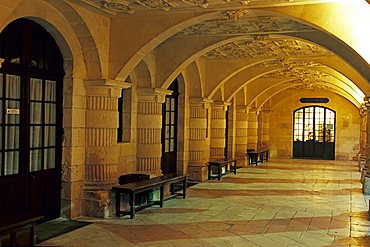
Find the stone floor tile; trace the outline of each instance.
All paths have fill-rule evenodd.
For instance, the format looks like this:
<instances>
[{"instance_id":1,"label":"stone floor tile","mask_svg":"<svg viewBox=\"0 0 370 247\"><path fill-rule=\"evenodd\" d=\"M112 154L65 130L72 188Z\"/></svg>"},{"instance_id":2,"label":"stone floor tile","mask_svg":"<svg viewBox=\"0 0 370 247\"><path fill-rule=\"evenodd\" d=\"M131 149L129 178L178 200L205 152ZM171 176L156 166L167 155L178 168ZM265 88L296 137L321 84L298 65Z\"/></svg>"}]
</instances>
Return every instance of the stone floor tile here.
<instances>
[{"instance_id":1,"label":"stone floor tile","mask_svg":"<svg viewBox=\"0 0 370 247\"><path fill-rule=\"evenodd\" d=\"M361 191L360 175L355 162L333 161L291 160L272 160L260 166L247 167L239 169L236 175L228 174L220 181L214 180L189 187L187 199L177 199L166 201L163 208L154 207L138 212L133 220L126 217L113 217L106 219L95 219L83 217L79 220L92 222L90 225L43 242L39 245L70 246L170 246L226 246L257 247L300 246L370 246L370 225L368 214L370 196L364 196Z\"/></svg>"}]
</instances>

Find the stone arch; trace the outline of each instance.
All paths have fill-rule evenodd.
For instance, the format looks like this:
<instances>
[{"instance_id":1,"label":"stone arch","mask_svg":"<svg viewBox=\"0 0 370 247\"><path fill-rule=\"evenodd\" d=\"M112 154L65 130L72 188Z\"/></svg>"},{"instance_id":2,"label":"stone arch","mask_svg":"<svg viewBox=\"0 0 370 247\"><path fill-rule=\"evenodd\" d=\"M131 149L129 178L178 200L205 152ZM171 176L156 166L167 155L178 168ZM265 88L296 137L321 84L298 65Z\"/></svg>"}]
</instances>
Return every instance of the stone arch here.
<instances>
[{"instance_id":1,"label":"stone arch","mask_svg":"<svg viewBox=\"0 0 370 247\"><path fill-rule=\"evenodd\" d=\"M152 75L149 68L148 64L143 60L136 66L134 72L136 80L136 84L138 88L152 88L156 87L153 85Z\"/></svg>"},{"instance_id":2,"label":"stone arch","mask_svg":"<svg viewBox=\"0 0 370 247\"><path fill-rule=\"evenodd\" d=\"M34 20L45 28L53 37L59 45L65 59L65 61L74 59L73 65L74 65L73 71L74 76L83 79L102 79L102 71L99 53L91 33L81 16L68 4L65 1L51 0L46 3L40 3L40 1L30 0L29 1L25 1L5 19L5 23L0 24L1 29L12 21L18 18L28 18ZM67 56L68 50L70 50L70 54L68 59Z\"/></svg>"}]
</instances>

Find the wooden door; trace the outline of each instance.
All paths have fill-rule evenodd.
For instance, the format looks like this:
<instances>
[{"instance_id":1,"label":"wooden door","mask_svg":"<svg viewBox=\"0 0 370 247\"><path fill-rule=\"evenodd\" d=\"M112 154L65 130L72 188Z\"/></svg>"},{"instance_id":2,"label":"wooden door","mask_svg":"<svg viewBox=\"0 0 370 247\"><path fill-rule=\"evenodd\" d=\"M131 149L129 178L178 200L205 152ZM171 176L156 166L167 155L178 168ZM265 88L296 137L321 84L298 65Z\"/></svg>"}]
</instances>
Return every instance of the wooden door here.
<instances>
[{"instance_id":1,"label":"wooden door","mask_svg":"<svg viewBox=\"0 0 370 247\"><path fill-rule=\"evenodd\" d=\"M168 89L173 91L172 95L167 95L165 101L162 106L162 160L161 165L162 173L164 174L177 173L177 142L178 104L178 84L176 79Z\"/></svg>"},{"instance_id":2,"label":"wooden door","mask_svg":"<svg viewBox=\"0 0 370 247\"><path fill-rule=\"evenodd\" d=\"M335 112L329 108L317 106L310 106L298 109L294 112L293 137L294 135L293 146L293 157L298 158L326 159L333 160L335 153Z\"/></svg>"},{"instance_id":3,"label":"wooden door","mask_svg":"<svg viewBox=\"0 0 370 247\"><path fill-rule=\"evenodd\" d=\"M63 65L62 57L55 43L49 34L39 25L29 20L20 19L7 26L0 35L0 57L6 58L0 71L0 156L0 212L5 214L11 212L30 212L44 215L45 220L60 217L61 152L62 136L62 112L61 108Z\"/></svg>"}]
</instances>

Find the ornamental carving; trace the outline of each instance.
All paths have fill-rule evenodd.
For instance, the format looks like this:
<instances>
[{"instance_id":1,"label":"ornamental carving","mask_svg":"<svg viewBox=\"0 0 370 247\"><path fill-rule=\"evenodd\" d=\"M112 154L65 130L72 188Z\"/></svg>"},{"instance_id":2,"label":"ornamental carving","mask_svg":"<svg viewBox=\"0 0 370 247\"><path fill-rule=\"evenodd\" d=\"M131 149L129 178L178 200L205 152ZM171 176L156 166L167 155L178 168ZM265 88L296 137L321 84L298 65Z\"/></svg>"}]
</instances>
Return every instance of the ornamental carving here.
<instances>
[{"instance_id":1,"label":"ornamental carving","mask_svg":"<svg viewBox=\"0 0 370 247\"><path fill-rule=\"evenodd\" d=\"M229 20L236 21L240 20L243 16L244 16L249 12L246 10L228 10L224 12L224 14Z\"/></svg>"},{"instance_id":2,"label":"ornamental carving","mask_svg":"<svg viewBox=\"0 0 370 247\"><path fill-rule=\"evenodd\" d=\"M208 6L211 1L212 0L181 0L185 3L193 5L197 5L204 8L208 7Z\"/></svg>"},{"instance_id":3,"label":"ornamental carving","mask_svg":"<svg viewBox=\"0 0 370 247\"><path fill-rule=\"evenodd\" d=\"M314 30L314 29L304 24L294 21L275 16L246 16L240 19L236 22L229 19L224 18L220 19L210 20L197 24L186 29L178 33L177 36L196 36L219 35L244 35L248 34L273 33L297 32L310 31Z\"/></svg>"},{"instance_id":4,"label":"ornamental carving","mask_svg":"<svg viewBox=\"0 0 370 247\"><path fill-rule=\"evenodd\" d=\"M288 78L296 78L301 80L302 81L308 81L306 80L312 81L317 80L321 80L324 78L328 78L332 77L330 75L323 72L312 69L299 68L295 67L295 68L282 69L282 70L271 72L261 77L264 78L273 78L277 79Z\"/></svg>"},{"instance_id":5,"label":"ornamental carving","mask_svg":"<svg viewBox=\"0 0 370 247\"><path fill-rule=\"evenodd\" d=\"M165 0L138 0L135 2L149 9L159 9L167 11L176 6L176 5Z\"/></svg>"},{"instance_id":6,"label":"ornamental carving","mask_svg":"<svg viewBox=\"0 0 370 247\"><path fill-rule=\"evenodd\" d=\"M305 90L320 91L324 91L322 90L329 91L331 88L329 86L321 84L318 84L315 82L311 83L305 83L298 85L293 88L295 90Z\"/></svg>"},{"instance_id":7,"label":"ornamental carving","mask_svg":"<svg viewBox=\"0 0 370 247\"><path fill-rule=\"evenodd\" d=\"M129 6L129 3L126 3L126 4L110 1L103 1L102 4L103 7L109 10L118 12L123 13L128 13L132 14L134 13L134 9Z\"/></svg>"},{"instance_id":8,"label":"ornamental carving","mask_svg":"<svg viewBox=\"0 0 370 247\"><path fill-rule=\"evenodd\" d=\"M315 45L311 44L301 41L291 39L277 40L266 39L264 40L246 40L234 42L221 46L205 54L205 57L209 59L241 58L254 57L277 57L281 58L286 57L296 57L319 56L327 56L333 54L328 51L321 48ZM281 62L278 60L276 60L277 64L281 66ZM260 66L269 66L269 63L264 65L257 65Z\"/></svg>"}]
</instances>

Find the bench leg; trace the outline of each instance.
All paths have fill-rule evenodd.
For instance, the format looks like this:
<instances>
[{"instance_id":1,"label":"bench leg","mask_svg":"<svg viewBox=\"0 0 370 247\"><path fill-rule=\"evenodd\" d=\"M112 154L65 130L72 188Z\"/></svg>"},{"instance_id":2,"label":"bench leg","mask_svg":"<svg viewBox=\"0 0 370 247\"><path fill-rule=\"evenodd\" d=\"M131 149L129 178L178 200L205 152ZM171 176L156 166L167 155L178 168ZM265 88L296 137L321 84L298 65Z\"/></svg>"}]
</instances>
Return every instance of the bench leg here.
<instances>
[{"instance_id":1,"label":"bench leg","mask_svg":"<svg viewBox=\"0 0 370 247\"><path fill-rule=\"evenodd\" d=\"M218 180L222 179L221 178L221 176L222 170L221 165L218 165Z\"/></svg>"},{"instance_id":2,"label":"bench leg","mask_svg":"<svg viewBox=\"0 0 370 247\"><path fill-rule=\"evenodd\" d=\"M135 193L133 192L131 192L129 198L130 196L129 200L130 208L130 216L132 220L135 216Z\"/></svg>"},{"instance_id":3,"label":"bench leg","mask_svg":"<svg viewBox=\"0 0 370 247\"><path fill-rule=\"evenodd\" d=\"M10 235L10 246L15 246L16 242L16 232L11 232Z\"/></svg>"},{"instance_id":4,"label":"bench leg","mask_svg":"<svg viewBox=\"0 0 370 247\"><path fill-rule=\"evenodd\" d=\"M116 199L116 216L119 217L120 217L120 200L121 202L120 197L120 191L116 190L116 197L115 195Z\"/></svg>"},{"instance_id":5,"label":"bench leg","mask_svg":"<svg viewBox=\"0 0 370 247\"><path fill-rule=\"evenodd\" d=\"M187 198L186 197L187 182L187 178L185 178L183 182L183 199Z\"/></svg>"},{"instance_id":6,"label":"bench leg","mask_svg":"<svg viewBox=\"0 0 370 247\"><path fill-rule=\"evenodd\" d=\"M36 233L35 231L36 223L33 223L30 229L30 237L29 242L30 240L30 246L36 246Z\"/></svg>"},{"instance_id":7,"label":"bench leg","mask_svg":"<svg viewBox=\"0 0 370 247\"><path fill-rule=\"evenodd\" d=\"M163 207L164 197L164 186L163 183L160 187L160 207L162 208Z\"/></svg>"},{"instance_id":8,"label":"bench leg","mask_svg":"<svg viewBox=\"0 0 370 247\"><path fill-rule=\"evenodd\" d=\"M211 165L208 164L208 180L212 179L211 178Z\"/></svg>"},{"instance_id":9,"label":"bench leg","mask_svg":"<svg viewBox=\"0 0 370 247\"><path fill-rule=\"evenodd\" d=\"M234 163L234 174L236 174L237 166L237 161L232 162Z\"/></svg>"}]
</instances>

